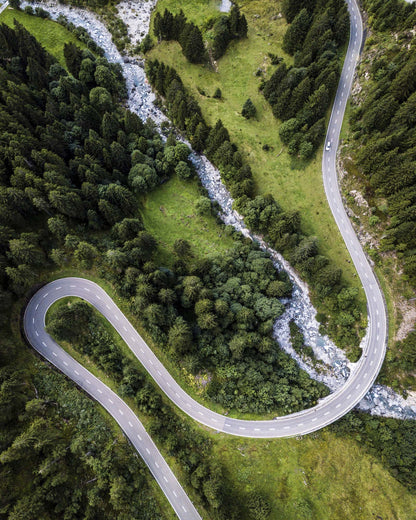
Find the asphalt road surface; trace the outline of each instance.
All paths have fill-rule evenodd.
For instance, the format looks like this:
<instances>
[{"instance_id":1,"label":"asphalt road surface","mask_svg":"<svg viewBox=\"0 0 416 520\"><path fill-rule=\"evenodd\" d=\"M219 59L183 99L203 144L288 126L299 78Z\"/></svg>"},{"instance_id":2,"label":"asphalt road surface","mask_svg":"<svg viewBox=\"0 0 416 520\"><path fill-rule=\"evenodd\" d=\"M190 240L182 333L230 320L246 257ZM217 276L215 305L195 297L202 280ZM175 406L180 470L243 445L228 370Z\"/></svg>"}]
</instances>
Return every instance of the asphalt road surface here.
<instances>
[{"instance_id":1,"label":"asphalt road surface","mask_svg":"<svg viewBox=\"0 0 416 520\"><path fill-rule=\"evenodd\" d=\"M325 191L333 214L361 280L367 299L369 327L368 341L361 359L343 387L326 398L313 408L272 420L262 421L250 421L234 419L215 413L197 402L181 389L106 292L93 282L79 278L66 278L55 281L45 286L36 293L28 304L24 318L24 329L29 342L41 354L99 402L114 417L142 457L164 492L179 518L184 519L196 519L200 517L196 510L138 419L126 404L108 388L65 352L44 330L46 312L50 305L62 297L77 296L89 302L108 319L161 389L180 409L197 421L216 430L238 436L261 438L272 438L302 435L315 431L337 420L353 408L364 396L372 385L378 374L384 359L387 333L387 321L382 292L343 207L338 184L336 169L336 154L342 122L362 41L363 32L361 16L355 0L349 0L351 26L349 45L329 125L325 146L330 142L329 149L324 151L322 166Z\"/></svg>"},{"instance_id":2,"label":"asphalt road surface","mask_svg":"<svg viewBox=\"0 0 416 520\"><path fill-rule=\"evenodd\" d=\"M2 3L0 3L0 14L8 7L9 3L7 0L6 2Z\"/></svg>"}]
</instances>

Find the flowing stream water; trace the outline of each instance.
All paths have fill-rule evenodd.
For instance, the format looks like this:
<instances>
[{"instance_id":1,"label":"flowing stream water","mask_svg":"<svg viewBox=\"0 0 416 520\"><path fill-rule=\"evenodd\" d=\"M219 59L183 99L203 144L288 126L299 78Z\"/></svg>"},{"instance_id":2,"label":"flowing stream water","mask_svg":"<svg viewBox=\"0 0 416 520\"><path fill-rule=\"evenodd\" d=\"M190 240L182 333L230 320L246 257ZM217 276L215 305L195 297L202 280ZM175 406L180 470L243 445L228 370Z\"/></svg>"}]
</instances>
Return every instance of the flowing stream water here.
<instances>
[{"instance_id":1,"label":"flowing stream water","mask_svg":"<svg viewBox=\"0 0 416 520\"><path fill-rule=\"evenodd\" d=\"M205 156L192 152L189 158L194 165L201 181L212 200L217 202L221 208L221 217L225 224L233 226L239 232L257 242L262 250L269 254L278 270L284 269L288 274L293 284L293 293L291 298L285 301L285 313L276 320L274 327L274 336L282 348L313 378L324 383L333 391L342 386L356 365L348 360L344 353L326 335L321 335L316 317L317 313L310 300L308 289L291 266L281 255L266 244L262 237L251 233L245 225L243 218L233 208L233 199L222 182L219 171L208 160ZM165 115L153 104L155 97L148 83L142 66L134 59L122 56L112 42L111 35L102 22L90 11L50 2L31 2L31 6L40 6L48 11L54 20L61 14L74 24L85 28L98 45L102 47L108 61L121 64L126 82L128 94L128 107L145 121L149 118L155 123L158 129L163 121L168 121ZM400 418L416 418L416 408L410 405L389 387L375 384L359 404L358 408L379 415ZM139 2L123 1L119 6L119 14L128 27L130 35L135 42L139 41L148 33L151 11L158 0L138 1ZM306 345L311 346L319 363L314 366L312 362L299 356L291 346L289 324L291 320L295 321L303 333ZM365 336L360 344L364 345L367 339ZM181 140L189 145L186 139ZM30 4L23 2L22 6Z\"/></svg>"}]
</instances>

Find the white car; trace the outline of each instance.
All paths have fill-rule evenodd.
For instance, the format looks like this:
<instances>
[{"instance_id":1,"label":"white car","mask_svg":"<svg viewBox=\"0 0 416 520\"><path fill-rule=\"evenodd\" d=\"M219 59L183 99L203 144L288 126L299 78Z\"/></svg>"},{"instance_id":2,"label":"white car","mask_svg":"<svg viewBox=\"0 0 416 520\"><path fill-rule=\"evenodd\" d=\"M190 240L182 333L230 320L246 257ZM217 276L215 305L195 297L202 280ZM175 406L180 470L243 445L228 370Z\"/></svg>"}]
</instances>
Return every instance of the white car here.
<instances>
[{"instance_id":1,"label":"white car","mask_svg":"<svg viewBox=\"0 0 416 520\"><path fill-rule=\"evenodd\" d=\"M328 151L331 149L331 141L328 141L326 145L325 150Z\"/></svg>"}]
</instances>

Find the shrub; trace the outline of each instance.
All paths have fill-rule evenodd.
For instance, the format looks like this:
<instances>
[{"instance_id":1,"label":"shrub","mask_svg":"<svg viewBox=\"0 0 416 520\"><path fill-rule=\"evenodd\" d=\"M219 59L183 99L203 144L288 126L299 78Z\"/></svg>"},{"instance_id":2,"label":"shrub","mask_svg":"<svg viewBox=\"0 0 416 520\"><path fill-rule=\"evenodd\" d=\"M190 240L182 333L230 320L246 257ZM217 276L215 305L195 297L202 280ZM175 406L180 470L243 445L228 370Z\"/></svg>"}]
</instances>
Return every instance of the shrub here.
<instances>
[{"instance_id":1,"label":"shrub","mask_svg":"<svg viewBox=\"0 0 416 520\"><path fill-rule=\"evenodd\" d=\"M211 212L211 201L209 198L201 196L197 201L195 206L197 214L200 215L209 215Z\"/></svg>"},{"instance_id":2,"label":"shrub","mask_svg":"<svg viewBox=\"0 0 416 520\"><path fill-rule=\"evenodd\" d=\"M222 93L220 89L221 88L217 88L214 93L213 96L213 98L217 99L221 99L222 97Z\"/></svg>"},{"instance_id":3,"label":"shrub","mask_svg":"<svg viewBox=\"0 0 416 520\"><path fill-rule=\"evenodd\" d=\"M175 168L175 172L178 176L180 178L184 180L190 179L193 175L193 172L189 165L183 161L179 161Z\"/></svg>"}]
</instances>

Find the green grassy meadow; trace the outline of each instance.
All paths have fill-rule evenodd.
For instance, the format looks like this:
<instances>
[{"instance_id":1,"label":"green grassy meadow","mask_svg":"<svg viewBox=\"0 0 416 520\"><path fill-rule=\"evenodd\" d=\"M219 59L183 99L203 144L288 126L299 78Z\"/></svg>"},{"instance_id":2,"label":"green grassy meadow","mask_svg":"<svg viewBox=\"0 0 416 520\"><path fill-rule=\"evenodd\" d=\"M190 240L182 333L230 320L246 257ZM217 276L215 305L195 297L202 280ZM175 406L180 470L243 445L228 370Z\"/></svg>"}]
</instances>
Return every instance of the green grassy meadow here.
<instances>
[{"instance_id":1,"label":"green grassy meadow","mask_svg":"<svg viewBox=\"0 0 416 520\"><path fill-rule=\"evenodd\" d=\"M178 13L180 9L183 9L189 20L200 26L207 22L208 19L218 14L221 0L187 0L184 2L179 2L176 0L164 0L158 2L154 9L154 13L158 12L163 12L165 8L174 13Z\"/></svg>"},{"instance_id":2,"label":"green grassy meadow","mask_svg":"<svg viewBox=\"0 0 416 520\"><path fill-rule=\"evenodd\" d=\"M160 42L149 54L149 58L156 58L175 68L200 105L208 123L213 124L220 118L229 131L232 139L244 153L252 168L258 194L272 193L283 209L296 209L300 211L304 232L318 237L321 250L341 268L348 283L362 290L341 236L335 224L324 193L321 169L321 151L307 165L289 155L281 142L278 134L280 122L275 119L270 107L259 90L261 77L256 75L259 69L264 77L269 77L276 68L270 64L269 52L284 57L289 65L293 59L282 51L281 43L286 27L286 21L279 16L281 3L270 0L249 0L242 5L242 11L246 16L249 28L248 39L232 42L224 56L217 63L217 72L207 65L194 65L187 62L177 42ZM174 12L182 8L192 21L202 25L207 15L203 14L208 10L211 15L215 15L217 3L191 0L179 4L173 0L160 0L157 5L158 10L170 9ZM241 116L242 105L249 96L257 108L257 118L248 121ZM221 88L223 98L219 100L212 97L216 88ZM270 151L263 150L263 145L269 145ZM361 291L361 301L363 310L364 296Z\"/></svg>"},{"instance_id":3,"label":"green grassy meadow","mask_svg":"<svg viewBox=\"0 0 416 520\"><path fill-rule=\"evenodd\" d=\"M232 481L243 490L250 490L255 487L270 500L272 508L269 520L366 520L380 518L384 520L402 520L415 518L416 497L395 480L373 457L365 453L355 440L344 438L337 438L326 430L297 439L255 440L234 438L222 436L215 444L215 448L227 469L227 474Z\"/></svg>"},{"instance_id":4,"label":"green grassy meadow","mask_svg":"<svg viewBox=\"0 0 416 520\"><path fill-rule=\"evenodd\" d=\"M173 243L180 238L188 240L192 245L193 254L200 258L220 253L232 248L235 241L218 225L214 216L199 216L195 210L195 204L200 195L196 180L183 181L174 175L168 182L160 186L143 199L141 208L143 220L146 228L151 234L158 238L159 246L158 259L167 265L171 265L172 259Z\"/></svg>"},{"instance_id":5,"label":"green grassy meadow","mask_svg":"<svg viewBox=\"0 0 416 520\"><path fill-rule=\"evenodd\" d=\"M75 43L82 48L86 48L85 44L77 39L74 35L62 26L52 20L44 19L27 14L25 12L7 8L0 16L0 22L4 23L10 27L14 27L14 20L16 20L24 26L45 48L49 53L56 57L61 65L65 67L65 61L63 51L64 43Z\"/></svg>"}]
</instances>

